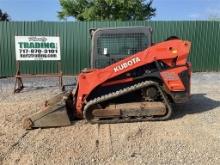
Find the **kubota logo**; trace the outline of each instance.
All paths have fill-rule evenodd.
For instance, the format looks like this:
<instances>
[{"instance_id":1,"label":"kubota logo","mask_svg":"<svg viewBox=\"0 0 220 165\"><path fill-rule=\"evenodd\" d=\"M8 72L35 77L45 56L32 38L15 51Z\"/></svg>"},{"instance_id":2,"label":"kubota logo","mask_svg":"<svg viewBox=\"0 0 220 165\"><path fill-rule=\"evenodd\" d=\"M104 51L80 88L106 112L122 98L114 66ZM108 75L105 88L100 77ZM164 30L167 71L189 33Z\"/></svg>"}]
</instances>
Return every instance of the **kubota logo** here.
<instances>
[{"instance_id":1,"label":"kubota logo","mask_svg":"<svg viewBox=\"0 0 220 165\"><path fill-rule=\"evenodd\" d=\"M141 61L139 57L134 57L136 58L133 58L130 60L117 66L114 68L114 72L117 72L125 69L128 68L128 67L133 65Z\"/></svg>"}]
</instances>

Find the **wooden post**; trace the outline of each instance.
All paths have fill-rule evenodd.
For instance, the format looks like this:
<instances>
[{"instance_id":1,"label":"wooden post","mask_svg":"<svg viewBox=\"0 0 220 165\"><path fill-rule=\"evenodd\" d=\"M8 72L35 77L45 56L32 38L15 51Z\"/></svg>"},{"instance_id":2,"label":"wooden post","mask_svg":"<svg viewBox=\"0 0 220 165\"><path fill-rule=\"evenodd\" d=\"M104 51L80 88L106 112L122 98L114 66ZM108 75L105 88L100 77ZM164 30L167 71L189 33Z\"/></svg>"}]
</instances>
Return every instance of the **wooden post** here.
<instances>
[{"instance_id":1,"label":"wooden post","mask_svg":"<svg viewBox=\"0 0 220 165\"><path fill-rule=\"evenodd\" d=\"M23 85L22 78L20 72L20 61L17 61L16 64L16 73L15 77L16 81L15 79L14 93L20 92L24 87ZM17 86L18 84L18 88Z\"/></svg>"},{"instance_id":2,"label":"wooden post","mask_svg":"<svg viewBox=\"0 0 220 165\"><path fill-rule=\"evenodd\" d=\"M61 61L59 61L58 63L58 67L59 81L59 85L62 90L63 87L63 75L61 67Z\"/></svg>"}]
</instances>

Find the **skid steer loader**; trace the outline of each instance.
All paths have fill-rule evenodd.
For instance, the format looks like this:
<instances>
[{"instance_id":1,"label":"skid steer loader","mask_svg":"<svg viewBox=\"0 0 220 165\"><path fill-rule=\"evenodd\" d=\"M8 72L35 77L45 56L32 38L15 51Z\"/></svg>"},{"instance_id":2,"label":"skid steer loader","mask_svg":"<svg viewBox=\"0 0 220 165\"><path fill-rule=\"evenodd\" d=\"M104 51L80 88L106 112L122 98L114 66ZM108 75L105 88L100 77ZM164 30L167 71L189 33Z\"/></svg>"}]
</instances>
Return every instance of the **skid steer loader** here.
<instances>
[{"instance_id":1,"label":"skid steer loader","mask_svg":"<svg viewBox=\"0 0 220 165\"><path fill-rule=\"evenodd\" d=\"M141 27L135 36L135 30L131 28L97 29L91 29L92 41L92 46L91 69L83 70L77 77L77 84L73 91L65 91L46 102L45 109L23 120L23 126L25 129L66 126L79 119L85 119L90 123L115 123L128 122L157 121L166 120L172 117L174 103L181 103L185 102L189 99L190 95L191 64L187 60L190 51L191 43L188 41L182 40L176 37L171 37L161 43L151 44L151 31L149 27L146 31Z\"/></svg>"}]
</instances>

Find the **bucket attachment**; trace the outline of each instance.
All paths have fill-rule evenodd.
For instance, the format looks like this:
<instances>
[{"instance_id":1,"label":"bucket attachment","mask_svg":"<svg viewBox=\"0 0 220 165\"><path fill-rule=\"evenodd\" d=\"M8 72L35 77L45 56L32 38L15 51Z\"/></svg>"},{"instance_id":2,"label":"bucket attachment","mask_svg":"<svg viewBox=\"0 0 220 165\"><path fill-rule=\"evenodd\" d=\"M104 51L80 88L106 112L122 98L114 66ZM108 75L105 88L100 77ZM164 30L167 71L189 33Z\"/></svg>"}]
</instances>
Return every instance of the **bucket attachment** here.
<instances>
[{"instance_id":1,"label":"bucket attachment","mask_svg":"<svg viewBox=\"0 0 220 165\"><path fill-rule=\"evenodd\" d=\"M66 93L61 93L57 95L49 100L48 99L45 103L45 109L23 120L23 128L25 129L42 128L55 127L59 127L71 125L71 120L73 119L74 111L72 108L73 106L73 98L70 94ZM71 109L69 108L71 105Z\"/></svg>"},{"instance_id":2,"label":"bucket attachment","mask_svg":"<svg viewBox=\"0 0 220 165\"><path fill-rule=\"evenodd\" d=\"M71 122L68 115L66 107L65 102L59 102L59 103L42 111L33 115L32 116L25 119L24 118L23 124L23 128L27 129L38 128L55 127L67 126L71 124Z\"/></svg>"}]
</instances>

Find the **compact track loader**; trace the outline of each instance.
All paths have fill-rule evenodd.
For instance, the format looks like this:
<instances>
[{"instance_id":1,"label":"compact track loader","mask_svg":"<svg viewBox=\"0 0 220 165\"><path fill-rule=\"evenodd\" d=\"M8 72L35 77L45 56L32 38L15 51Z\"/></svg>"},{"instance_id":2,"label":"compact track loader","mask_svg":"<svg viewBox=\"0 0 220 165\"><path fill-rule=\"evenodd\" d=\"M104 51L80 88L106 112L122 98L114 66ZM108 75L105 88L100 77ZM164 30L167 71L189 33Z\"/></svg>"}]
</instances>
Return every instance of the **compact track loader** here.
<instances>
[{"instance_id":1,"label":"compact track loader","mask_svg":"<svg viewBox=\"0 0 220 165\"><path fill-rule=\"evenodd\" d=\"M90 123L113 123L130 122L153 121L159 121L171 118L173 111L173 104L186 102L190 96L191 64L187 60L190 50L191 44L189 41L181 40L176 37L172 37L162 42L150 45L145 49L123 58L103 68L97 69L96 68L84 70L77 76L77 84L74 90L69 92L64 92L51 99L46 102L45 110L25 119L22 126L26 129L67 126L79 119L85 119Z\"/></svg>"}]
</instances>

